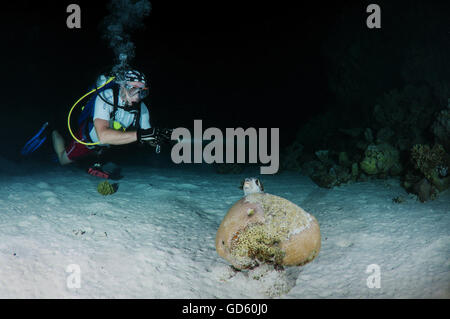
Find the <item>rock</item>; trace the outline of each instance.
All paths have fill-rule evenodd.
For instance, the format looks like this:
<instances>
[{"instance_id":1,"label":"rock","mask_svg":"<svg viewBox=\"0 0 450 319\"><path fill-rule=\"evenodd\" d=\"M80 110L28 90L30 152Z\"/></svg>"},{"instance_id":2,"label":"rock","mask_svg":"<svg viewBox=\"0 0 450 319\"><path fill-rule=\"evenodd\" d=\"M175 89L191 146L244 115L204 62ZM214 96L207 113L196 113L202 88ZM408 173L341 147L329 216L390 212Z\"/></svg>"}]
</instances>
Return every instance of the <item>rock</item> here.
<instances>
[{"instance_id":1,"label":"rock","mask_svg":"<svg viewBox=\"0 0 450 319\"><path fill-rule=\"evenodd\" d=\"M306 264L311 261L318 255L321 245L320 229L317 220L311 215L295 204L281 197L265 193L253 193L242 198L231 207L221 223L216 236L216 249L219 255L228 261L238 269L247 269L257 266L261 263L271 264L281 266L294 266Z\"/></svg>"},{"instance_id":2,"label":"rock","mask_svg":"<svg viewBox=\"0 0 450 319\"><path fill-rule=\"evenodd\" d=\"M413 188L413 192L417 195L420 201L423 202L433 199L436 195L436 192L431 183L425 178L422 179L422 180L415 184Z\"/></svg>"},{"instance_id":3,"label":"rock","mask_svg":"<svg viewBox=\"0 0 450 319\"><path fill-rule=\"evenodd\" d=\"M326 188L333 188L333 187L338 185L338 180L334 170L330 170L330 172L323 171L319 171L312 174L310 177L314 183L316 183L319 187Z\"/></svg>"}]
</instances>

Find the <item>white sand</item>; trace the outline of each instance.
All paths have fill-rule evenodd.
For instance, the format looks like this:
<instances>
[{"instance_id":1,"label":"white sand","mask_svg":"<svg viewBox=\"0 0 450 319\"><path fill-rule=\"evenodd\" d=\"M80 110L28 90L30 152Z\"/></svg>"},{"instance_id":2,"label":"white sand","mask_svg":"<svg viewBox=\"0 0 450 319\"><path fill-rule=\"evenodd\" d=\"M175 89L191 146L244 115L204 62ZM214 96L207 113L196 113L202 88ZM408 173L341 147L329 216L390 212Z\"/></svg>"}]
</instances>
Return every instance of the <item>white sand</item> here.
<instances>
[{"instance_id":1,"label":"white sand","mask_svg":"<svg viewBox=\"0 0 450 319\"><path fill-rule=\"evenodd\" d=\"M450 191L442 192L437 200L424 203L418 202L401 188L397 180L379 180L342 186L331 190L321 189L306 177L291 173L260 176L267 192L289 199L315 216L321 225L322 248L318 257L307 266L290 268L283 272L257 270L235 273L215 252L215 234L222 219L230 206L242 196L238 187L243 176L256 176L257 170L240 175L217 175L207 166L193 166L189 168L161 169L149 167L123 167L118 193L104 197L97 192L97 185L101 180L72 168L51 167L22 171L20 166L2 159L0 175L0 298L267 298L274 295L280 298L450 298ZM380 288L368 288L366 268L372 264L378 265L380 270ZM400 195L407 200L399 205L391 200ZM66 271L70 264L79 269L81 273ZM258 280L252 279L258 275L264 275Z\"/></svg>"}]
</instances>

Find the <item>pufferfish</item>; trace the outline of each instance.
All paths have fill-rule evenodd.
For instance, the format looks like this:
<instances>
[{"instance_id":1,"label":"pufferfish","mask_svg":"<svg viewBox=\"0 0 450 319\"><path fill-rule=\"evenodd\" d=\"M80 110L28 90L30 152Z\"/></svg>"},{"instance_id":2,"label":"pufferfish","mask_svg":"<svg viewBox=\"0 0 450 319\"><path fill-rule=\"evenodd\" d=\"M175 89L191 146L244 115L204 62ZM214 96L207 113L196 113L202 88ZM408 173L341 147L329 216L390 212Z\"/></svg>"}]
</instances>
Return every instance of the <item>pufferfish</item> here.
<instances>
[{"instance_id":1,"label":"pufferfish","mask_svg":"<svg viewBox=\"0 0 450 319\"><path fill-rule=\"evenodd\" d=\"M264 192L264 188L263 184L258 178L254 177L249 177L251 178L246 178L241 182L241 186L239 188L243 190L245 196L255 193L262 193Z\"/></svg>"}]
</instances>

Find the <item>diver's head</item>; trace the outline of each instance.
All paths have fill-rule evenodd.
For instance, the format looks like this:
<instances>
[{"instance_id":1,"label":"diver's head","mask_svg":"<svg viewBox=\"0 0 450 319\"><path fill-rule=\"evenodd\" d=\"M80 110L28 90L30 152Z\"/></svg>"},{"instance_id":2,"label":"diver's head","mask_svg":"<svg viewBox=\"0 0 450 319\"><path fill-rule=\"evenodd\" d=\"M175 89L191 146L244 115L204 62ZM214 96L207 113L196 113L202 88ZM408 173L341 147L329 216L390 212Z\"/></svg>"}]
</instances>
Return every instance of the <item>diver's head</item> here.
<instances>
[{"instance_id":1,"label":"diver's head","mask_svg":"<svg viewBox=\"0 0 450 319\"><path fill-rule=\"evenodd\" d=\"M121 76L118 82L120 85L120 95L127 105L132 105L138 103L148 95L148 91L147 82L144 74L136 70L126 70Z\"/></svg>"}]
</instances>

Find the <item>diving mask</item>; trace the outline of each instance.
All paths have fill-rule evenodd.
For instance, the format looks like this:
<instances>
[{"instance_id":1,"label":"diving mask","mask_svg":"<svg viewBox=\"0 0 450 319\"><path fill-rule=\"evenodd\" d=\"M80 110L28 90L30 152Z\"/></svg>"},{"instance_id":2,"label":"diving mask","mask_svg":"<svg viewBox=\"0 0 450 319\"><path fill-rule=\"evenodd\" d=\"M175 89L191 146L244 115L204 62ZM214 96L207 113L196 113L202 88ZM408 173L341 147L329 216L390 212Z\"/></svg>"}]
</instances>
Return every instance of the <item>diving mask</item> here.
<instances>
[{"instance_id":1,"label":"diving mask","mask_svg":"<svg viewBox=\"0 0 450 319\"><path fill-rule=\"evenodd\" d=\"M126 83L125 88L130 96L131 97L135 97L137 94L141 100L148 96L148 87L139 87L128 84L127 85Z\"/></svg>"}]
</instances>

